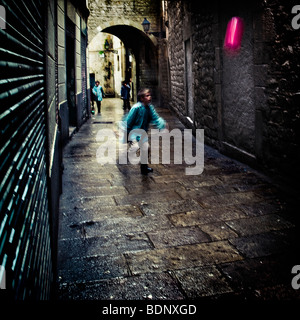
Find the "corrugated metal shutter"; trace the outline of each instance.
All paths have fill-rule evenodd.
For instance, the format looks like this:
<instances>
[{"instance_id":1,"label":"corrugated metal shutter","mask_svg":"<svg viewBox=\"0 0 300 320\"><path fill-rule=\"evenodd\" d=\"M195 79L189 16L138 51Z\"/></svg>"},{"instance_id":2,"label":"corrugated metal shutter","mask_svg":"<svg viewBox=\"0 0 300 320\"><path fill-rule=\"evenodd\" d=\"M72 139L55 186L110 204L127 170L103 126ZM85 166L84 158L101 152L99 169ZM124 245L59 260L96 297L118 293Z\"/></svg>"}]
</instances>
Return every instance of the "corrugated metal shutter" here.
<instances>
[{"instance_id":1,"label":"corrugated metal shutter","mask_svg":"<svg viewBox=\"0 0 300 320\"><path fill-rule=\"evenodd\" d=\"M25 1L1 1L0 3L6 10L6 30L0 30L0 105L0 176L0 264L6 268L6 285L16 299L32 298L37 299L45 299L49 297L52 272L47 185L46 134L45 86L44 53L44 5L46 1L29 0Z\"/></svg>"},{"instance_id":2,"label":"corrugated metal shutter","mask_svg":"<svg viewBox=\"0 0 300 320\"><path fill-rule=\"evenodd\" d=\"M82 112L82 119L86 119L89 115L88 115L87 96L87 77L86 58L86 37L82 32L81 37L81 68L82 88L82 95L83 99Z\"/></svg>"}]
</instances>

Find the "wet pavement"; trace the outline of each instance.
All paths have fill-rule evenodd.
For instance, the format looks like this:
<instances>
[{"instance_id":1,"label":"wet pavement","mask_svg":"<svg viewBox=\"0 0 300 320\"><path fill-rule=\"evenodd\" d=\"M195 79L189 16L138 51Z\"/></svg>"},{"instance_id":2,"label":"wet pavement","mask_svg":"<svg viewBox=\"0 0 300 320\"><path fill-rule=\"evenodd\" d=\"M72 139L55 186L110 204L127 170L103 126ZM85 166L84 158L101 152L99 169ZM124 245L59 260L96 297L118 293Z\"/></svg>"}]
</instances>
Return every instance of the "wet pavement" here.
<instances>
[{"instance_id":1,"label":"wet pavement","mask_svg":"<svg viewBox=\"0 0 300 320\"><path fill-rule=\"evenodd\" d=\"M297 220L297 199L274 184L269 178L249 167L224 156L211 148L205 147L204 171L201 175L185 175L186 164L152 164L154 172L146 176L141 175L139 166L130 164L98 164L96 155L102 142L97 141L97 133L104 128L117 130L116 122L122 118L122 99L105 99L102 104L102 115L93 115L72 138L64 150L63 193L60 200L59 250L58 255L58 292L60 300L172 300L195 299L214 301L232 300L236 301L295 300L300 298L300 291L292 287L293 275L291 271L294 265L299 265L299 230ZM157 109L158 113L168 121L171 130L175 128L184 129L180 121L166 109Z\"/></svg>"}]
</instances>

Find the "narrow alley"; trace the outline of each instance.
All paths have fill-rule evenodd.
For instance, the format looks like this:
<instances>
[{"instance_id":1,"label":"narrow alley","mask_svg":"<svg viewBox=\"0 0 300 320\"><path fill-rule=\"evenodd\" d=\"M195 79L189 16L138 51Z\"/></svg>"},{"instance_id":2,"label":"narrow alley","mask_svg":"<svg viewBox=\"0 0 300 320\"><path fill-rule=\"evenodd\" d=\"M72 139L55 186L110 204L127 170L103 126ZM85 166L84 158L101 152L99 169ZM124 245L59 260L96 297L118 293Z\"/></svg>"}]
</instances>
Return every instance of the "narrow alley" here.
<instances>
[{"instance_id":1,"label":"narrow alley","mask_svg":"<svg viewBox=\"0 0 300 320\"><path fill-rule=\"evenodd\" d=\"M256 0L247 3L235 0L172 0L28 0L24 1L0 0L0 301L47 301L69 306L96 300L98 310L102 301L151 303L172 301L188 305L192 299L206 302L264 301L300 301L299 219L300 139L300 6L291 0ZM159 130L150 135L150 169L143 163L142 169L131 161L125 164L127 157L138 160L139 155L127 151L127 144L123 143L120 126L147 129L150 118ZM167 121L169 128L148 103L137 118L130 117L126 125L121 123L125 116L123 109L140 101L139 107L150 99L159 115ZM141 152L142 158L149 146L146 142ZM142 120L138 127L133 120Z\"/></svg>"},{"instance_id":2,"label":"narrow alley","mask_svg":"<svg viewBox=\"0 0 300 320\"><path fill-rule=\"evenodd\" d=\"M100 144L96 139L98 130L105 128L116 129L116 122L123 117L122 99L104 99L101 116L93 115L72 138L64 151L63 193L60 200L58 256L58 274L59 300L174 300L207 298L214 300L235 299L239 301L299 299L299 293L291 287L293 265L298 263L294 253L299 252L294 215L293 199L285 199L284 194L266 177L252 169L220 154L212 148L205 146L204 173L196 176L185 175L184 165L166 164L151 165L155 172L146 176L141 175L137 165L99 164L95 155ZM171 130L175 128L184 129L182 123L167 109L157 108L158 113L168 121Z\"/></svg>"}]
</instances>

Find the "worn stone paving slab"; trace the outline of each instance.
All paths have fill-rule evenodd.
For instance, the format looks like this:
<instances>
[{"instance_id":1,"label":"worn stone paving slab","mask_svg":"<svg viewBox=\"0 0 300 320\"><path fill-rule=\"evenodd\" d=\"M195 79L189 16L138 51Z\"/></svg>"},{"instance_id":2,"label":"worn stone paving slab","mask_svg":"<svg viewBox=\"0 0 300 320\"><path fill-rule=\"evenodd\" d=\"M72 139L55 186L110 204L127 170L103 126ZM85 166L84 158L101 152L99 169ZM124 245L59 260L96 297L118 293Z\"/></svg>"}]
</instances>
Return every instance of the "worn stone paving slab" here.
<instances>
[{"instance_id":1,"label":"worn stone paving slab","mask_svg":"<svg viewBox=\"0 0 300 320\"><path fill-rule=\"evenodd\" d=\"M150 163L149 165L152 169L153 167L154 173L152 174L152 178L154 179L158 177L165 176L167 177L170 176L174 175L174 167L170 164L171 165L163 164L152 164ZM176 168L176 174L178 178L181 177L186 176L186 168L189 166L183 165L174 165Z\"/></svg>"},{"instance_id":2,"label":"worn stone paving slab","mask_svg":"<svg viewBox=\"0 0 300 320\"><path fill-rule=\"evenodd\" d=\"M182 175L174 174L174 172L170 173L172 174L156 175L152 175L150 179L157 183L163 183L167 181L170 182L175 182L185 180L186 180L188 184L191 178L191 177L184 174Z\"/></svg>"},{"instance_id":3,"label":"worn stone paving slab","mask_svg":"<svg viewBox=\"0 0 300 320\"><path fill-rule=\"evenodd\" d=\"M222 182L219 178L219 177L210 176L206 176L202 174L198 176L191 176L188 178L187 179L188 176L182 177L184 178L178 178L174 180L177 181L183 186L186 188L190 188L190 189L194 188L211 187L215 187ZM168 180L168 178L165 179Z\"/></svg>"},{"instance_id":4,"label":"worn stone paving slab","mask_svg":"<svg viewBox=\"0 0 300 320\"><path fill-rule=\"evenodd\" d=\"M128 178L126 177L134 176L138 174L140 175L140 165L138 164L130 164L130 163L128 164L118 165L118 169L122 175L122 176ZM144 180L144 181L148 180L149 177L148 176L144 177L146 176L142 177L140 177L140 180ZM152 175L156 175L159 174L156 170ZM152 165L151 167L153 167Z\"/></svg>"},{"instance_id":5,"label":"worn stone paving slab","mask_svg":"<svg viewBox=\"0 0 300 320\"><path fill-rule=\"evenodd\" d=\"M144 194L133 195L123 196L114 196L115 202L116 200L117 205L131 204L135 204L148 203L160 201L167 201L178 200L183 199L174 191L168 191L166 192L160 192Z\"/></svg>"},{"instance_id":6,"label":"worn stone paving slab","mask_svg":"<svg viewBox=\"0 0 300 320\"><path fill-rule=\"evenodd\" d=\"M93 175L97 178L101 179L102 175L110 174L110 177L113 173L117 174L119 171L119 166L115 163L109 163L101 164L98 160L95 152L95 156L91 157L71 158L64 158L63 162L64 168L64 173L67 176L86 174L89 175Z\"/></svg>"},{"instance_id":7,"label":"worn stone paving slab","mask_svg":"<svg viewBox=\"0 0 300 320\"><path fill-rule=\"evenodd\" d=\"M208 197L212 197L216 195L216 194L213 188L211 187L202 187L198 188L184 188L176 189L176 192L184 199L193 199L201 203L202 204Z\"/></svg>"},{"instance_id":8,"label":"worn stone paving slab","mask_svg":"<svg viewBox=\"0 0 300 320\"><path fill-rule=\"evenodd\" d=\"M269 188L269 183L256 175L252 173L235 173L231 175L219 175L220 183L215 185L215 192L219 194L252 191L256 191L259 189L264 189Z\"/></svg>"},{"instance_id":9,"label":"worn stone paving slab","mask_svg":"<svg viewBox=\"0 0 300 320\"><path fill-rule=\"evenodd\" d=\"M141 206L141 209L144 214L148 216L155 215L163 215L182 212L186 212L186 211L194 209L195 210L199 209L200 207L199 203L192 199L185 199L187 200L183 200L163 201L159 203L155 202L154 202L143 204L143 206Z\"/></svg>"},{"instance_id":10,"label":"worn stone paving slab","mask_svg":"<svg viewBox=\"0 0 300 320\"><path fill-rule=\"evenodd\" d=\"M170 191L176 190L182 186L179 182L172 182L170 183L153 183L138 185L133 184L129 185L126 185L126 190L131 194L137 195L138 194L142 194L146 192L149 193L156 192L156 194L158 190L162 192L166 191Z\"/></svg>"},{"instance_id":11,"label":"worn stone paving slab","mask_svg":"<svg viewBox=\"0 0 300 320\"><path fill-rule=\"evenodd\" d=\"M69 188L69 194L67 195L62 196L62 199L67 201L70 200L72 201L73 198L86 197L110 196L117 195L127 195L128 193L127 189L125 187L119 186L88 186L79 188L79 186L74 186L73 184L73 186Z\"/></svg>"},{"instance_id":12,"label":"worn stone paving slab","mask_svg":"<svg viewBox=\"0 0 300 320\"><path fill-rule=\"evenodd\" d=\"M215 223L205 224L198 227L211 238L212 241L216 241L232 239L233 238L238 237L238 234L233 231L232 229L227 226L225 222L217 222Z\"/></svg>"},{"instance_id":13,"label":"worn stone paving slab","mask_svg":"<svg viewBox=\"0 0 300 320\"><path fill-rule=\"evenodd\" d=\"M140 225L144 233L145 232L149 232L160 229L169 229L173 227L171 223L167 217L165 216L145 216L138 218L136 221L136 223Z\"/></svg>"},{"instance_id":14,"label":"worn stone paving slab","mask_svg":"<svg viewBox=\"0 0 300 320\"><path fill-rule=\"evenodd\" d=\"M169 273L152 273L148 274L144 274L139 276L126 277L124 278L119 277L114 279L110 279L83 283L79 282L70 284L64 283L60 286L60 291L61 299L66 300L145 300L181 300L186 299L186 297L179 288L175 279L173 279Z\"/></svg>"},{"instance_id":15,"label":"worn stone paving slab","mask_svg":"<svg viewBox=\"0 0 300 320\"><path fill-rule=\"evenodd\" d=\"M179 281L184 291L187 295L189 299L195 299L201 297L207 297L211 296L234 292L230 285L226 281L225 277L221 274L215 266L207 266L209 267L204 267L174 271L174 273Z\"/></svg>"},{"instance_id":16,"label":"worn stone paving slab","mask_svg":"<svg viewBox=\"0 0 300 320\"><path fill-rule=\"evenodd\" d=\"M148 238L143 232L137 232L133 234L116 234L113 239L106 235L96 237L84 238L82 237L61 239L59 242L59 251L60 261L64 261L65 259L70 258L87 256L98 256L102 255L105 260L104 256L119 255L127 251L149 250L153 248L153 247Z\"/></svg>"},{"instance_id":17,"label":"worn stone paving slab","mask_svg":"<svg viewBox=\"0 0 300 320\"><path fill-rule=\"evenodd\" d=\"M214 222L217 222L238 219L245 218L246 216L242 210L235 206L224 206L221 211L219 207L207 208L202 208L195 210L182 213L176 213L167 215L174 226L183 226L181 227L206 224Z\"/></svg>"},{"instance_id":18,"label":"worn stone paving slab","mask_svg":"<svg viewBox=\"0 0 300 320\"><path fill-rule=\"evenodd\" d=\"M219 176L219 180L223 182L225 184L236 184L236 183L240 184L241 182L246 185L260 185L264 184L269 183L266 179L253 173L254 172L240 172L228 175L223 175Z\"/></svg>"},{"instance_id":19,"label":"worn stone paving slab","mask_svg":"<svg viewBox=\"0 0 300 320\"><path fill-rule=\"evenodd\" d=\"M162 229L157 231L147 233L152 243L154 244L155 248L161 248L172 247L182 245L206 242L210 241L210 237L198 228L194 227L188 227L186 228L174 228L166 230Z\"/></svg>"},{"instance_id":20,"label":"worn stone paving slab","mask_svg":"<svg viewBox=\"0 0 300 320\"><path fill-rule=\"evenodd\" d=\"M286 280L290 280L289 273L290 270L285 271L282 265L278 265L278 259L271 257L261 257L263 258L247 259L241 261L237 261L230 263L226 263L218 266L218 267L226 277L233 287L237 290L246 290L250 288L260 288L266 286L266 285L271 286L285 282Z\"/></svg>"},{"instance_id":21,"label":"worn stone paving slab","mask_svg":"<svg viewBox=\"0 0 300 320\"><path fill-rule=\"evenodd\" d=\"M231 239L229 240L232 245L235 246L240 253L249 258L253 258L267 256L274 254L284 253L288 248L293 248L293 237L290 236L291 229L288 229L286 232L282 231L277 231L260 234L258 234L242 237Z\"/></svg>"},{"instance_id":22,"label":"worn stone paving slab","mask_svg":"<svg viewBox=\"0 0 300 320\"><path fill-rule=\"evenodd\" d=\"M81 282L91 281L95 281L103 279L113 278L120 277L126 277L130 275L124 256L105 256L92 256L79 258L75 258L69 259L64 261L58 275L60 282L76 282L79 278Z\"/></svg>"},{"instance_id":23,"label":"worn stone paving slab","mask_svg":"<svg viewBox=\"0 0 300 320\"><path fill-rule=\"evenodd\" d=\"M60 229L60 238L70 239L73 238L82 238L108 236L113 232L117 234L117 238L122 235L126 235L129 237L135 238L139 232L151 232L158 229L169 229L173 227L169 219L165 216L160 217L158 216L152 216L148 217L142 216L138 216L136 217L124 217L101 219L99 221L95 220L89 220L71 223L62 223Z\"/></svg>"},{"instance_id":24,"label":"worn stone paving slab","mask_svg":"<svg viewBox=\"0 0 300 320\"><path fill-rule=\"evenodd\" d=\"M266 187L266 186L262 184L260 185L256 185L244 183L242 180L240 182L232 183L220 184L215 186L214 189L215 192L220 195L229 193L244 192L248 192L250 191L257 192L258 188L262 188Z\"/></svg>"},{"instance_id":25,"label":"worn stone paving slab","mask_svg":"<svg viewBox=\"0 0 300 320\"><path fill-rule=\"evenodd\" d=\"M61 203L61 208L62 210L69 209L83 209L87 207L92 208L97 208L101 206L106 206L104 207L116 205L116 203L113 196L102 196L78 197L77 198L75 194L73 197L68 197L68 201L63 201L64 199L63 197Z\"/></svg>"},{"instance_id":26,"label":"worn stone paving slab","mask_svg":"<svg viewBox=\"0 0 300 320\"><path fill-rule=\"evenodd\" d=\"M225 241L220 241L218 242L214 242L191 245L145 251L134 253L129 252L125 254L129 267L133 275L146 273L149 272L158 272L172 270L176 270L201 266L221 263L243 259L237 251Z\"/></svg>"},{"instance_id":27,"label":"worn stone paving slab","mask_svg":"<svg viewBox=\"0 0 300 320\"><path fill-rule=\"evenodd\" d=\"M137 233L143 231L143 226L142 219L132 218L127 218L123 217L118 219L111 219L103 220L99 222L98 221L92 224L85 227L86 235L89 237L93 237L103 235L111 235L112 232L118 235ZM154 228L158 227L155 223Z\"/></svg>"},{"instance_id":28,"label":"worn stone paving slab","mask_svg":"<svg viewBox=\"0 0 300 320\"><path fill-rule=\"evenodd\" d=\"M65 150L65 154L64 158L69 159L73 159L77 158L82 159L91 159L95 157L95 150L90 148L87 145L79 146L76 145L74 146L69 147L69 150Z\"/></svg>"},{"instance_id":29,"label":"worn stone paving slab","mask_svg":"<svg viewBox=\"0 0 300 320\"><path fill-rule=\"evenodd\" d=\"M262 287L264 288L255 289L255 297L256 301L269 301L273 302L275 301L279 301L279 303L283 303L288 302L286 303L299 302L300 300L300 295L298 290L293 289L289 282L280 285L270 286ZM295 306L296 308L296 303Z\"/></svg>"},{"instance_id":30,"label":"worn stone paving slab","mask_svg":"<svg viewBox=\"0 0 300 320\"><path fill-rule=\"evenodd\" d=\"M134 174L135 175L127 175L125 176L120 173L118 174L113 174L113 177L109 179L109 183L110 182L112 186L126 186L124 187L130 186L143 187L147 186L151 186L155 184L151 177Z\"/></svg>"},{"instance_id":31,"label":"worn stone paving slab","mask_svg":"<svg viewBox=\"0 0 300 320\"><path fill-rule=\"evenodd\" d=\"M82 138L80 144L76 143L76 141L72 141L67 145L65 151L67 156L64 159L64 163L67 162L73 163L75 164L76 162L81 163L79 162L85 161L97 163L96 153L98 148L101 145L94 142L91 138L86 139ZM84 170L84 167L79 168ZM78 139L79 137L80 136L75 137Z\"/></svg>"},{"instance_id":32,"label":"worn stone paving slab","mask_svg":"<svg viewBox=\"0 0 300 320\"><path fill-rule=\"evenodd\" d=\"M86 188L87 185L86 182L82 181L82 177L81 175L75 176L77 175L71 176L65 178L63 184L63 189L64 191L68 190L68 191L75 188L82 189ZM98 178L93 180L93 175L91 175L86 177L89 181L89 187L108 187L112 186L110 181L111 177L110 175L107 175L107 178L103 177L102 176L103 180ZM65 197L64 193L63 193L61 198Z\"/></svg>"},{"instance_id":33,"label":"worn stone paving slab","mask_svg":"<svg viewBox=\"0 0 300 320\"><path fill-rule=\"evenodd\" d=\"M257 299L267 301L290 301L295 299L300 300L300 293L292 288L291 283L291 268L297 259L291 260L290 256L285 254L281 256L271 256L252 259L247 259L230 263L226 263L218 266L235 292L240 294L248 298Z\"/></svg>"},{"instance_id":34,"label":"worn stone paving slab","mask_svg":"<svg viewBox=\"0 0 300 320\"><path fill-rule=\"evenodd\" d=\"M273 201L264 201L262 202L248 204L244 204L240 205L240 207L247 216L255 216L269 214L278 213L282 210L281 205Z\"/></svg>"},{"instance_id":35,"label":"worn stone paving slab","mask_svg":"<svg viewBox=\"0 0 300 320\"><path fill-rule=\"evenodd\" d=\"M113 174L106 171L106 173L102 173L98 175L93 174L89 173L90 172L84 174L85 180L82 179L82 174L79 174L75 172L73 173L64 174L63 184L77 184L78 182L78 186L85 185L83 184L87 185L86 180L89 182L88 185L95 186L100 186L103 180L104 181L113 179ZM66 187L66 191L68 190Z\"/></svg>"},{"instance_id":36,"label":"worn stone paving slab","mask_svg":"<svg viewBox=\"0 0 300 320\"><path fill-rule=\"evenodd\" d=\"M222 202L222 206L223 205L244 204L262 201L262 197L261 197L254 192L250 191L249 192L229 193L215 196L205 197L207 198L202 197L200 202L202 206L206 208L219 206Z\"/></svg>"},{"instance_id":37,"label":"worn stone paving slab","mask_svg":"<svg viewBox=\"0 0 300 320\"><path fill-rule=\"evenodd\" d=\"M273 231L294 227L294 225L281 217L277 215L273 214L271 215L266 215L244 219L242 219L231 221L227 221L226 224L237 233L241 236L245 236L253 234L263 233Z\"/></svg>"},{"instance_id":38,"label":"worn stone paving slab","mask_svg":"<svg viewBox=\"0 0 300 320\"><path fill-rule=\"evenodd\" d=\"M72 209L65 208L64 210L61 210L62 214L61 220L61 224L69 226L79 224L86 222L93 222L105 220L110 219L114 219L118 218L129 217L133 218L142 216L142 213L138 206L130 205L124 205L120 206L100 206L96 208L81 208L83 209L76 208L76 210Z\"/></svg>"},{"instance_id":39,"label":"worn stone paving slab","mask_svg":"<svg viewBox=\"0 0 300 320\"><path fill-rule=\"evenodd\" d=\"M87 230L87 234L91 236L111 234L111 231L115 232L118 234L125 234L129 235L133 234L137 232L150 232L157 229L170 229L172 226L167 217L160 218L155 216L153 217L140 217L133 219L126 219L124 218L116 220L108 220L100 225L95 223L95 226L90 226Z\"/></svg>"},{"instance_id":40,"label":"worn stone paving slab","mask_svg":"<svg viewBox=\"0 0 300 320\"><path fill-rule=\"evenodd\" d=\"M201 173L205 176L221 176L225 173L223 171L222 173L222 168L220 166L213 164L215 165L209 165L205 163L203 173ZM237 171L233 173L240 173L240 171Z\"/></svg>"}]
</instances>

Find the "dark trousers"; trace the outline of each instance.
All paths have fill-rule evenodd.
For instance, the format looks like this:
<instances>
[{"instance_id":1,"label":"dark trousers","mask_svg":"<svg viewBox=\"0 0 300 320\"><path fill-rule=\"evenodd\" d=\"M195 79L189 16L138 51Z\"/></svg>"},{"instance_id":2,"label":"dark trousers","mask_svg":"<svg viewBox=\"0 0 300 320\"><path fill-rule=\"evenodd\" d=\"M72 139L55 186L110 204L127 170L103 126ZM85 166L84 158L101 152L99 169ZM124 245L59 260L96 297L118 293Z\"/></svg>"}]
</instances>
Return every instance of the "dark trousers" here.
<instances>
[{"instance_id":1,"label":"dark trousers","mask_svg":"<svg viewBox=\"0 0 300 320\"><path fill-rule=\"evenodd\" d=\"M101 111L101 101L96 100L98 111L99 114Z\"/></svg>"},{"instance_id":2,"label":"dark trousers","mask_svg":"<svg viewBox=\"0 0 300 320\"><path fill-rule=\"evenodd\" d=\"M129 99L123 99L123 108L124 110L129 109L130 111L130 104Z\"/></svg>"}]
</instances>

